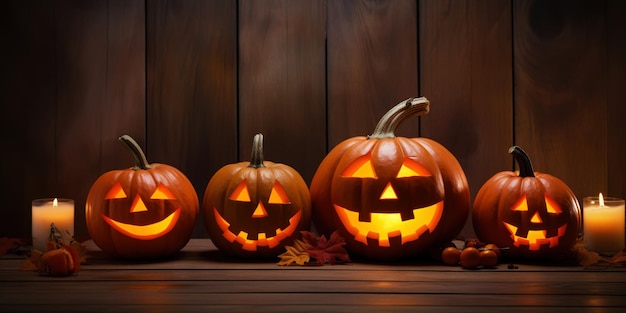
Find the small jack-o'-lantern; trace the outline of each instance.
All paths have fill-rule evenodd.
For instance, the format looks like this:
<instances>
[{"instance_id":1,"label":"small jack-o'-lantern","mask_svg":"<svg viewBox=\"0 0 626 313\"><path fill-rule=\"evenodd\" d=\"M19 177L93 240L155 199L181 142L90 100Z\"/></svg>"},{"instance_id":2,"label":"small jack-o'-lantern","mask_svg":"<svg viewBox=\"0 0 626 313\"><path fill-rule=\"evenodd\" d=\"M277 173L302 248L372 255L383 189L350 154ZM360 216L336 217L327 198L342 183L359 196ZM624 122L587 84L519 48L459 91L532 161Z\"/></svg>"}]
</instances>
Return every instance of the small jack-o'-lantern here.
<instances>
[{"instance_id":1,"label":"small jack-o'-lantern","mask_svg":"<svg viewBox=\"0 0 626 313\"><path fill-rule=\"evenodd\" d=\"M184 247L191 237L199 211L199 201L194 188L184 174L172 166L155 163L149 164L139 145L128 134L119 138L130 150L137 163L132 168L107 172L98 178L89 191L86 203L86 222L90 236L103 251L113 256L124 258L156 258L170 256Z\"/></svg>"},{"instance_id":2,"label":"small jack-o'-lantern","mask_svg":"<svg viewBox=\"0 0 626 313\"><path fill-rule=\"evenodd\" d=\"M311 214L310 196L307 184L296 170L286 165L263 160L263 134L256 134L253 141L251 161L226 165L216 172L208 183L203 200L204 219L206 228L212 241L219 250L228 255L245 258L266 258L275 257L284 251L284 245L293 243L293 238L302 230L309 230Z\"/></svg>"},{"instance_id":3,"label":"small jack-o'-lantern","mask_svg":"<svg viewBox=\"0 0 626 313\"><path fill-rule=\"evenodd\" d=\"M411 257L442 245L455 237L464 225L469 213L469 188L463 170L454 156L440 144L427 138L414 138L396 137L394 133L399 124L408 117L428 113L430 103L424 97L401 102L383 116L372 134L366 137L354 137L344 141L331 150L318 167L311 184L311 195L314 213L313 219L317 230L328 236L336 229L346 240L346 246L351 255L383 260L394 260Z\"/></svg>"},{"instance_id":4,"label":"small jack-o'-lantern","mask_svg":"<svg viewBox=\"0 0 626 313\"><path fill-rule=\"evenodd\" d=\"M495 244L500 247L509 247L502 253L511 258L545 259L562 258L566 256L579 234L581 225L581 214L579 202L568 186L556 177L544 173L534 172L528 155L519 147L513 146L509 150L513 155L519 166L519 175L510 171L504 171L496 174L485 182L477 194L474 203L472 216L473 226L476 234L481 241Z\"/></svg>"}]
</instances>

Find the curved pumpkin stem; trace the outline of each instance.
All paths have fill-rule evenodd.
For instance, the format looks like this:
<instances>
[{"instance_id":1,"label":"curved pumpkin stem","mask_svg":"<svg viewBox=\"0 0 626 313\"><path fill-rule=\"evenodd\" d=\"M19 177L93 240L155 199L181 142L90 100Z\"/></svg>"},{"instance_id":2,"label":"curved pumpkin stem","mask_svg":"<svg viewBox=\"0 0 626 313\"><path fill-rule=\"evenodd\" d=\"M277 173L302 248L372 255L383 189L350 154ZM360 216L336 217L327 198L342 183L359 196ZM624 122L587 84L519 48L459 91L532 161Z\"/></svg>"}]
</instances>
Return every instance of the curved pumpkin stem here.
<instances>
[{"instance_id":1,"label":"curved pumpkin stem","mask_svg":"<svg viewBox=\"0 0 626 313\"><path fill-rule=\"evenodd\" d=\"M509 148L508 153L512 154L519 167L520 171L519 176L522 177L535 177L533 168L529 157L523 149L518 146L513 146Z\"/></svg>"},{"instance_id":2,"label":"curved pumpkin stem","mask_svg":"<svg viewBox=\"0 0 626 313\"><path fill-rule=\"evenodd\" d=\"M367 137L378 139L387 138L395 138L395 132L400 123L406 119L415 115L419 116L427 114L429 111L429 106L430 102L424 97L418 98L410 98L399 103L389 110L379 121L373 133Z\"/></svg>"},{"instance_id":3,"label":"curved pumpkin stem","mask_svg":"<svg viewBox=\"0 0 626 313\"><path fill-rule=\"evenodd\" d=\"M149 164L143 151L137 142L131 137L127 135L123 135L118 139L121 141L128 147L131 153L135 160L135 165L133 169L136 170L140 169L147 170L153 167Z\"/></svg>"},{"instance_id":4,"label":"curved pumpkin stem","mask_svg":"<svg viewBox=\"0 0 626 313\"><path fill-rule=\"evenodd\" d=\"M263 136L260 132L254 136L250 163L248 167L256 168L265 167L264 163L262 162L264 161L263 156Z\"/></svg>"}]
</instances>

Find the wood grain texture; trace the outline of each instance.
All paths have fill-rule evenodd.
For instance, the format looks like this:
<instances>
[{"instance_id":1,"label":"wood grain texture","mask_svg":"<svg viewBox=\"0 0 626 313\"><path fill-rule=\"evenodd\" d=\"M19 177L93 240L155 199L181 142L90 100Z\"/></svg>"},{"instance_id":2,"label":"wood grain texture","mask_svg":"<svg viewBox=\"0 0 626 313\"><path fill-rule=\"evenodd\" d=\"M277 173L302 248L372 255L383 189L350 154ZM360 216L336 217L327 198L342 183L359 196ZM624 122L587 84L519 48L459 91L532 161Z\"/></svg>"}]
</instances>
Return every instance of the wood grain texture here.
<instances>
[{"instance_id":1,"label":"wood grain texture","mask_svg":"<svg viewBox=\"0 0 626 313\"><path fill-rule=\"evenodd\" d=\"M607 124L607 39L606 35L605 6L595 1L515 1L514 6L514 48L515 98L515 143L522 147L531 157L536 171L552 174L565 182L580 199L608 189L608 172L607 153L608 149Z\"/></svg>"},{"instance_id":2,"label":"wood grain texture","mask_svg":"<svg viewBox=\"0 0 626 313\"><path fill-rule=\"evenodd\" d=\"M23 177L21 198L9 205L20 209L28 222L1 227L17 236L29 238L30 234L30 201L36 198L61 197L75 199L75 235L84 237L87 233L84 221L84 204L90 185L101 174L115 165L128 164L119 162L123 157L117 157L117 138L123 131L132 131L143 137L144 91L143 45L134 45L143 41L143 11L141 2L102 1L83 1L78 5L68 2L31 2L12 3L10 13L15 47L21 52L12 55L10 67L18 78L16 82L19 87L11 91L7 103L21 103L18 111L5 116L24 117L24 124L10 128L20 130L21 140L13 150L22 154L13 168L19 172L14 175Z\"/></svg>"},{"instance_id":3,"label":"wood grain texture","mask_svg":"<svg viewBox=\"0 0 626 313\"><path fill-rule=\"evenodd\" d=\"M271 261L266 262L220 258L215 246L207 239L193 239L175 259L138 262L110 259L90 241L85 242L91 256L76 277L51 277L17 270L24 258L13 255L6 255L0 258L0 295L4 309L13 312L30 312L37 310L60 312L95 312L129 310L146 313L157 308L161 312L199 311L224 312L275 312L279 311L300 312L353 312L357 309L366 312L458 312L479 311L534 312L538 311L563 312L622 312L626 305L626 278L624 268L607 268L592 270L573 265L518 264L518 269L510 270L505 263L493 269L465 270L458 266L445 266L435 261L396 263L353 263L319 266L279 266Z\"/></svg>"},{"instance_id":4,"label":"wood grain texture","mask_svg":"<svg viewBox=\"0 0 626 313\"><path fill-rule=\"evenodd\" d=\"M325 1L299 0L295 1L277 0L275 1L241 1L239 9L239 126L239 161L249 161L253 138L256 133L264 133L264 156L266 160L285 164L297 170L308 184L315 170L314 165L320 162L325 154L325 34L326 30Z\"/></svg>"},{"instance_id":5,"label":"wood grain texture","mask_svg":"<svg viewBox=\"0 0 626 313\"><path fill-rule=\"evenodd\" d=\"M228 0L214 1L147 1L147 44L148 76L147 95L148 99L147 118L147 154L150 162L169 164L181 170L193 184L201 202L207 184L212 174L225 164L236 161L237 148L236 57L236 3ZM199 221L193 236L204 236L206 232Z\"/></svg>"},{"instance_id":6,"label":"wood grain texture","mask_svg":"<svg viewBox=\"0 0 626 313\"><path fill-rule=\"evenodd\" d=\"M405 121L397 135L431 137L444 145L461 161L474 196L484 181L498 171L514 168L506 149L513 144L521 145L531 156L536 170L552 174L567 182L579 199L600 192L626 199L626 142L621 120L625 114L626 48L626 5L620 0L533 1L463 0L459 1L411 0L378 1L324 0L270 1L136 0L80 1L12 0L0 4L0 35L4 40L0 55L0 122L3 126L1 180L0 196L5 202L0 209L0 237L30 237L30 204L33 199L54 196L76 199L76 235L85 235L83 209L89 186L105 171L128 167L133 162L116 138L125 133L134 137L147 152L149 161L174 165L188 175L201 199L210 177L223 165L248 159L253 135L258 132L266 134L266 159L294 166L308 182L327 151L346 138L370 134L380 117L395 104L409 97L425 95L432 101L432 110L426 117ZM193 237L207 236L200 221Z\"/></svg>"},{"instance_id":7,"label":"wood grain texture","mask_svg":"<svg viewBox=\"0 0 626 313\"><path fill-rule=\"evenodd\" d=\"M624 88L624 83L626 76L626 2L615 0L608 0L606 9L607 15L607 65L608 69L607 90L607 130L608 164L607 168L608 172L608 195L625 199L626 197L626 131L624 131L623 119L626 114L626 88Z\"/></svg>"},{"instance_id":8,"label":"wood grain texture","mask_svg":"<svg viewBox=\"0 0 626 313\"><path fill-rule=\"evenodd\" d=\"M328 1L328 39L327 50L328 60L327 73L328 95L327 105L328 133L328 151L344 140L354 136L362 136L370 134L383 114L396 104L408 98L420 96L418 92L417 5L416 1L352 1ZM416 137L418 133L419 119L406 120L399 128L397 136Z\"/></svg>"},{"instance_id":9,"label":"wood grain texture","mask_svg":"<svg viewBox=\"0 0 626 313\"><path fill-rule=\"evenodd\" d=\"M5 133L0 139L3 148L0 177L3 182L0 194L5 203L0 209L0 228L1 236L14 236L29 237L31 220L30 204L34 197L47 197L51 195L52 189L55 184L54 115L56 105L55 68L55 57L51 53L55 48L55 26L54 3L41 1L22 2L12 1L5 4L0 21L0 32L4 42L3 47L0 51L2 70L0 76L0 122ZM44 196L42 190L49 190Z\"/></svg>"},{"instance_id":10,"label":"wood grain texture","mask_svg":"<svg viewBox=\"0 0 626 313\"><path fill-rule=\"evenodd\" d=\"M472 199L485 181L498 172L511 169L511 159L507 152L512 143L513 136L512 119L512 62L510 1L421 1L419 13L420 19L420 90L431 102L430 114L421 118L421 135L437 141L446 147L456 156L464 170L469 183ZM462 235L473 236L469 218Z\"/></svg>"}]
</instances>

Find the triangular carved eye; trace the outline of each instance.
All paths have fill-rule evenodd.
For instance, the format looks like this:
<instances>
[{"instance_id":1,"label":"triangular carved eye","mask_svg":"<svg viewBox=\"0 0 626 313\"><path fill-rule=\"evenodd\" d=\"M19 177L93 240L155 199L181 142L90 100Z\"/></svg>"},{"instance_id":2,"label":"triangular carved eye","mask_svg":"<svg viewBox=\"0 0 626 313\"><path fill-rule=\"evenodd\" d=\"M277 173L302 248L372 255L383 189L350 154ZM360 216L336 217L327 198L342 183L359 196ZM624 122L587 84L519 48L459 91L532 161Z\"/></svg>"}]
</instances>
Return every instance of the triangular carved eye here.
<instances>
[{"instance_id":1,"label":"triangular carved eye","mask_svg":"<svg viewBox=\"0 0 626 313\"><path fill-rule=\"evenodd\" d=\"M550 197L546 194L545 196L546 208L548 213L557 214L558 214L562 213L562 211L557 203Z\"/></svg>"},{"instance_id":2,"label":"triangular carved eye","mask_svg":"<svg viewBox=\"0 0 626 313\"><path fill-rule=\"evenodd\" d=\"M176 198L171 191L171 190L162 184L160 184L150 198L151 199L152 199L175 200Z\"/></svg>"},{"instance_id":3,"label":"triangular carved eye","mask_svg":"<svg viewBox=\"0 0 626 313\"><path fill-rule=\"evenodd\" d=\"M268 203L273 204L289 204L290 202L288 197L282 186L280 185L278 181L276 181L272 189L270 196L268 200Z\"/></svg>"},{"instance_id":4,"label":"triangular carved eye","mask_svg":"<svg viewBox=\"0 0 626 313\"><path fill-rule=\"evenodd\" d=\"M370 155L365 155L360 157L353 162L346 168L342 174L343 177L366 178L378 178L374 170L371 162Z\"/></svg>"},{"instance_id":5,"label":"triangular carved eye","mask_svg":"<svg viewBox=\"0 0 626 313\"><path fill-rule=\"evenodd\" d=\"M234 201L249 202L251 201L249 193L247 187L247 180L242 180L233 192L229 198L229 199Z\"/></svg>"},{"instance_id":6,"label":"triangular carved eye","mask_svg":"<svg viewBox=\"0 0 626 313\"><path fill-rule=\"evenodd\" d=\"M528 207L527 200L525 194L524 194L515 202L512 208L513 211L528 211Z\"/></svg>"},{"instance_id":7,"label":"triangular carved eye","mask_svg":"<svg viewBox=\"0 0 626 313\"><path fill-rule=\"evenodd\" d=\"M562 211L557 203L550 197L546 194L544 197L546 206L546 209L547 213L554 214L558 214L562 213ZM527 200L525 195L522 195L515 203L512 207L512 210L517 211L528 211L528 207Z\"/></svg>"},{"instance_id":8,"label":"triangular carved eye","mask_svg":"<svg viewBox=\"0 0 626 313\"><path fill-rule=\"evenodd\" d=\"M127 198L126 194L123 190L119 182L116 182L110 189L105 196L104 199L118 199Z\"/></svg>"},{"instance_id":9,"label":"triangular carved eye","mask_svg":"<svg viewBox=\"0 0 626 313\"><path fill-rule=\"evenodd\" d=\"M432 176L429 170L420 164L413 160L406 157L403 162L402 166L397 176L399 178L407 177L428 176Z\"/></svg>"}]
</instances>

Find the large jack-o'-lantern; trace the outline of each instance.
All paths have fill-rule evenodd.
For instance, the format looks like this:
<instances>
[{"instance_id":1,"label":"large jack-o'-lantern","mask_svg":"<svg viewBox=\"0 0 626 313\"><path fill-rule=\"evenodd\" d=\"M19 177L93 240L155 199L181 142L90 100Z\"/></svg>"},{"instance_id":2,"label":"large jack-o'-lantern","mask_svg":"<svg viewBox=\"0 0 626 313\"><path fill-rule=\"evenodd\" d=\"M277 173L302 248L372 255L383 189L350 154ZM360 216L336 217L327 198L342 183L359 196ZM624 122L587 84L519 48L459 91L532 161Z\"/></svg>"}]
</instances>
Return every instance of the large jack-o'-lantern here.
<instances>
[{"instance_id":1,"label":"large jack-o'-lantern","mask_svg":"<svg viewBox=\"0 0 626 313\"><path fill-rule=\"evenodd\" d=\"M519 166L519 174L509 171L504 171L496 174L485 182L477 194L474 203L472 217L473 226L476 234L481 241L493 243L500 247L509 247L502 252L508 257L513 258L544 259L558 259L566 256L579 235L581 224L581 214L579 202L567 185L556 177L544 173L534 172L528 155L519 147L513 146L509 150L513 155Z\"/></svg>"},{"instance_id":2,"label":"large jack-o'-lantern","mask_svg":"<svg viewBox=\"0 0 626 313\"><path fill-rule=\"evenodd\" d=\"M253 141L251 161L226 165L216 172L208 183L203 200L204 219L206 228L212 241L219 250L230 256L246 258L266 258L275 257L284 251L284 245L293 243L293 239L302 230L309 230L311 215L310 195L307 184L296 170L286 165L263 160L263 134L256 134Z\"/></svg>"},{"instance_id":3,"label":"large jack-o'-lantern","mask_svg":"<svg viewBox=\"0 0 626 313\"><path fill-rule=\"evenodd\" d=\"M92 186L86 199L86 222L90 236L103 251L113 256L124 258L156 258L170 256L184 247L191 237L199 211L199 201L194 188L184 174L172 166L155 163L149 164L139 145L128 134L119 138L130 150L136 162L135 166L127 169L110 171L99 177Z\"/></svg>"},{"instance_id":4,"label":"large jack-o'-lantern","mask_svg":"<svg viewBox=\"0 0 626 313\"><path fill-rule=\"evenodd\" d=\"M383 116L372 134L366 137L354 137L344 141L331 150L318 167L311 184L311 195L314 213L313 219L316 229L327 236L336 229L347 241L346 247L351 255L381 260L395 260L412 257L450 241L460 232L469 214L469 189L464 172L455 157L441 145L427 138L414 138L396 137L394 133L399 124L408 117L426 114L429 109L429 102L425 97L402 101Z\"/></svg>"}]
</instances>

